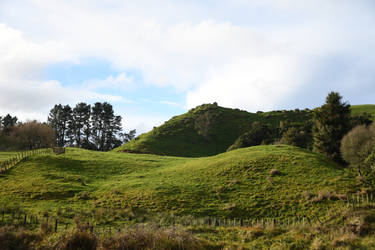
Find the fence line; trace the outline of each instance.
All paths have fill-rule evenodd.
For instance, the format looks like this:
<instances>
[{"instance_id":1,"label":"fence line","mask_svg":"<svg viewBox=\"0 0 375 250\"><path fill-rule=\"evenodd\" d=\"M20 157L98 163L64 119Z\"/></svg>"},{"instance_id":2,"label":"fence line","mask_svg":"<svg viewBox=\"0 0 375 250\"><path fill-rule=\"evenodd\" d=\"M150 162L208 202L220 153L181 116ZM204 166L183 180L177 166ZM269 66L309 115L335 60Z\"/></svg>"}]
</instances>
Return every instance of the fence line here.
<instances>
[{"instance_id":1,"label":"fence line","mask_svg":"<svg viewBox=\"0 0 375 250\"><path fill-rule=\"evenodd\" d=\"M16 165L21 161L27 157L37 155L43 154L47 154L52 152L52 150L48 148L44 148L40 149L35 149L31 150L23 151L17 153L6 161L0 162L0 174L2 174L4 173L8 170Z\"/></svg>"},{"instance_id":2,"label":"fence line","mask_svg":"<svg viewBox=\"0 0 375 250\"><path fill-rule=\"evenodd\" d=\"M199 218L179 217L165 220L161 220L158 222L151 222L151 225L160 228L179 227L177 226L188 227L204 226L209 227L276 227L289 228L297 226L306 226L318 223L325 223L330 219L317 217L299 216L301 217L281 218L227 218L207 217ZM34 229L38 228L50 232L62 232L73 226L73 222L68 223L58 216L34 215L19 211L17 211L4 210L0 210L0 225L4 227L4 225ZM123 231L121 230L136 228L146 224L136 224L130 225L125 223L120 226L113 226L109 225L99 226L86 222L78 226L80 230L90 231L91 233L100 234L111 234ZM347 206L355 208L362 204L370 204L375 205L374 195L370 193L365 194L347 195Z\"/></svg>"}]
</instances>

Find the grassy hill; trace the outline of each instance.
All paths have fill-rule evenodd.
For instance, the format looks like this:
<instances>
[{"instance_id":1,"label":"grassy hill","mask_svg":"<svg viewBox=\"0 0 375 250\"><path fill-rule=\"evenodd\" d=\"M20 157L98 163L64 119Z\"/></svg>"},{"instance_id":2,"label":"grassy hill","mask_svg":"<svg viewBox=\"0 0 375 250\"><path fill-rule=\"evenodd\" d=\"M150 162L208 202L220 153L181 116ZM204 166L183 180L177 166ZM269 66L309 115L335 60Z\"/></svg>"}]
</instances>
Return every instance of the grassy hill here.
<instances>
[{"instance_id":1,"label":"grassy hill","mask_svg":"<svg viewBox=\"0 0 375 250\"><path fill-rule=\"evenodd\" d=\"M375 121L375 105L371 104L367 104L365 105L352 105L351 107L352 115L359 115L363 113L366 113L370 115L373 121L374 119Z\"/></svg>"},{"instance_id":2,"label":"grassy hill","mask_svg":"<svg viewBox=\"0 0 375 250\"><path fill-rule=\"evenodd\" d=\"M252 123L256 121L269 124L272 127L278 127L282 121L302 123L312 118L312 111L308 110L288 110L251 113L235 109L225 108L212 104L205 104L195 108L184 114L174 117L160 126L147 133L141 135L136 139L117 148L113 151L133 152L138 153L149 153L163 155L195 157L215 155L226 151L229 146L232 145L239 136L248 131ZM375 105L353 105L352 108L353 115L358 115L364 112L371 114L373 119L375 118Z\"/></svg>"},{"instance_id":3,"label":"grassy hill","mask_svg":"<svg viewBox=\"0 0 375 250\"><path fill-rule=\"evenodd\" d=\"M184 114L174 117L160 126L147 133L143 134L136 139L117 148L113 151L119 151L141 153L149 153L163 155L195 157L215 155L226 151L229 146L242 134L250 128L252 122L257 121L268 124L272 127L278 127L281 121L298 122L302 122L311 118L312 113L308 110L285 111L279 111L251 113L235 109L226 108L211 104L205 104L195 108Z\"/></svg>"},{"instance_id":4,"label":"grassy hill","mask_svg":"<svg viewBox=\"0 0 375 250\"><path fill-rule=\"evenodd\" d=\"M68 149L65 155L34 156L24 160L0 178L0 207L9 207L33 212L48 211L53 214L62 213L68 220L81 213L91 216L99 216L98 221L105 223L114 223L126 221L135 214L155 216L156 214L168 212L181 216L192 215L197 217L212 216L224 218L242 218L289 217L307 215L311 216L324 214L327 209L345 204L340 198L349 192L357 191L356 180L351 173L338 168L335 164L316 154L295 147L282 145L280 146L260 146L236 150L211 157L195 158L170 157L153 155L87 151L80 149Z\"/></svg>"}]
</instances>

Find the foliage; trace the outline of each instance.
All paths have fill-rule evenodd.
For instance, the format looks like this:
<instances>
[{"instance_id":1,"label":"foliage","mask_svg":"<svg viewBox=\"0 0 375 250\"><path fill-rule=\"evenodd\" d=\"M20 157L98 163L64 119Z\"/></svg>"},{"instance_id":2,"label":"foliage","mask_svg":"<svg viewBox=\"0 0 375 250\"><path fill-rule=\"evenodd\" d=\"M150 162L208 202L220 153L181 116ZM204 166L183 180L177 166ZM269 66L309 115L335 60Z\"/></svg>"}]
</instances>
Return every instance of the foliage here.
<instances>
[{"instance_id":1,"label":"foliage","mask_svg":"<svg viewBox=\"0 0 375 250\"><path fill-rule=\"evenodd\" d=\"M17 124L18 119L15 115L13 118L10 114L7 114L4 118L3 116L1 120L0 118L1 124L1 126L0 127L3 134L9 136L11 133L13 127Z\"/></svg>"},{"instance_id":2,"label":"foliage","mask_svg":"<svg viewBox=\"0 0 375 250\"><path fill-rule=\"evenodd\" d=\"M54 144L54 132L48 125L35 121L28 121L24 123L19 123L11 127L8 131L11 131L9 135L5 133L0 133L0 150L19 150L34 149L44 147L52 147Z\"/></svg>"},{"instance_id":3,"label":"foliage","mask_svg":"<svg viewBox=\"0 0 375 250\"><path fill-rule=\"evenodd\" d=\"M239 137L228 149L228 151L240 148L246 147L255 146L263 144L267 144L272 141L271 136L271 129L266 125L262 124L258 122L254 122L252 125L250 130L244 134Z\"/></svg>"},{"instance_id":4,"label":"foliage","mask_svg":"<svg viewBox=\"0 0 375 250\"><path fill-rule=\"evenodd\" d=\"M342 137L347 133L350 128L350 105L341 101L342 97L336 92L330 92L326 98L326 103L319 108L315 110L314 115L313 140L314 140L313 148L315 152L319 152L336 161L337 162L343 162L340 153L340 146Z\"/></svg>"},{"instance_id":5,"label":"foliage","mask_svg":"<svg viewBox=\"0 0 375 250\"><path fill-rule=\"evenodd\" d=\"M307 131L298 127L289 127L282 135L281 139L280 139L279 143L284 144L300 147L305 148L310 148L311 143L312 139L311 130Z\"/></svg>"},{"instance_id":6,"label":"foliage","mask_svg":"<svg viewBox=\"0 0 375 250\"><path fill-rule=\"evenodd\" d=\"M68 105L62 106L60 103L59 105L55 105L51 110L48 117L48 124L53 128L55 132L56 144L57 146L61 147L65 146L68 141L68 133L69 135L68 129L72 119L72 110L70 106Z\"/></svg>"},{"instance_id":7,"label":"foliage","mask_svg":"<svg viewBox=\"0 0 375 250\"><path fill-rule=\"evenodd\" d=\"M69 105L62 106L61 104L55 105L53 109L51 109L48 119L49 125L54 129L56 136L56 144L61 147L69 145L89 149L94 149L102 151L107 151L119 146L123 143L119 138L122 129L121 124L122 116L115 116L112 105L106 102L102 103L98 102L92 106L85 103L78 103L72 110Z\"/></svg>"},{"instance_id":8,"label":"foliage","mask_svg":"<svg viewBox=\"0 0 375 250\"><path fill-rule=\"evenodd\" d=\"M17 138L20 144L20 149L32 149L52 147L54 145L55 137L54 132L51 127L45 124L40 123L34 120L35 121L29 121L25 123L21 123L17 125L12 133L15 138Z\"/></svg>"},{"instance_id":9,"label":"foliage","mask_svg":"<svg viewBox=\"0 0 375 250\"><path fill-rule=\"evenodd\" d=\"M369 156L374 148L375 144L375 125L367 127L362 125L356 127L343 137L341 144L341 152L343 159L347 162L353 167L357 168L360 176L363 171L367 173L370 167L365 161Z\"/></svg>"}]
</instances>

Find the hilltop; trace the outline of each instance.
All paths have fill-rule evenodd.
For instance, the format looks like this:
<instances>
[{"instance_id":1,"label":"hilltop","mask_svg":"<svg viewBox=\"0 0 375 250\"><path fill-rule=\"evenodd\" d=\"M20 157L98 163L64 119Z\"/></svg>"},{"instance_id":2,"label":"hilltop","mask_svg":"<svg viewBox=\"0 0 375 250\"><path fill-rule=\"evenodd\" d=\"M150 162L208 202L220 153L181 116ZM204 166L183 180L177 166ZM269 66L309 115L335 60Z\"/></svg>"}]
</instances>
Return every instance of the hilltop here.
<instances>
[{"instance_id":1,"label":"hilltop","mask_svg":"<svg viewBox=\"0 0 375 250\"><path fill-rule=\"evenodd\" d=\"M0 177L0 207L6 207L11 204L27 211L56 213L60 211L68 219L78 212L84 214L96 214L97 210L109 209L111 215L109 220L116 223L127 220L140 210L143 215L169 212L180 216L191 215L198 217L213 216L224 218L250 218L308 216L318 216L325 213L326 209L345 204L345 194L356 191L356 181L350 172L339 168L332 162L317 154L292 146L270 146L244 148L209 157L197 158L172 157L152 155L89 151L80 149L68 149L66 155L48 155L30 157L17 165L6 174Z\"/></svg>"},{"instance_id":2,"label":"hilltop","mask_svg":"<svg viewBox=\"0 0 375 250\"><path fill-rule=\"evenodd\" d=\"M239 136L248 131L252 123L256 121L267 124L272 127L278 127L281 121L296 122L303 122L312 118L312 113L309 109L304 110L280 111L250 113L246 111L221 107L214 104L205 104L190 110L186 113L172 118L159 127L155 127L152 131L141 135L134 140L113 150L117 151L140 153L147 153L163 155L193 157L210 156L225 152L227 149Z\"/></svg>"},{"instance_id":3,"label":"hilltop","mask_svg":"<svg viewBox=\"0 0 375 250\"><path fill-rule=\"evenodd\" d=\"M259 122L267 124L271 127L277 128L281 122L296 123L304 123L312 118L312 111L308 109L302 110L281 110L277 111L252 113L240 110L221 107L214 104L205 104L190 110L186 113L172 118L159 127L155 127L152 131L141 135L134 140L127 143L113 150L119 152L147 153L163 155L193 157L210 156L225 152L228 148L241 135L248 131L253 122ZM373 120L375 117L375 105L353 105L352 110L354 115L358 115L365 112L371 115Z\"/></svg>"}]
</instances>

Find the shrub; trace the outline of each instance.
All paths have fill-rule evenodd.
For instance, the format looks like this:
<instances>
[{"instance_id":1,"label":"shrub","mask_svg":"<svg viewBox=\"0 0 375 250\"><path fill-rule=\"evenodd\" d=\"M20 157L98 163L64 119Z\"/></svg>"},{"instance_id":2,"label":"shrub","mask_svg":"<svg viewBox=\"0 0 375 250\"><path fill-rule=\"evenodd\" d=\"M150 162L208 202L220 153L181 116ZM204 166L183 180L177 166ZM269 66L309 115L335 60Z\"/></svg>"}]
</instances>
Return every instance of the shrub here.
<instances>
[{"instance_id":1,"label":"shrub","mask_svg":"<svg viewBox=\"0 0 375 250\"><path fill-rule=\"evenodd\" d=\"M252 125L250 130L242 135L237 139L236 140L233 145L232 145L226 150L229 151L240 148L254 146L260 145L264 142L266 144L270 142L271 138L271 129L266 125L262 124L258 122L254 122Z\"/></svg>"},{"instance_id":2,"label":"shrub","mask_svg":"<svg viewBox=\"0 0 375 250\"><path fill-rule=\"evenodd\" d=\"M375 126L373 125L369 127L363 126L365 125L360 125L351 130L349 133L344 136L341 142L341 152L343 159L347 162L353 167L357 168L359 175L362 175L362 170L366 170L370 167L365 161L371 153L375 145Z\"/></svg>"},{"instance_id":3,"label":"shrub","mask_svg":"<svg viewBox=\"0 0 375 250\"><path fill-rule=\"evenodd\" d=\"M55 249L60 250L71 250L78 249L93 250L97 249L98 245L98 240L96 236L92 234L86 232L78 231L73 231L63 235L58 241L56 246Z\"/></svg>"},{"instance_id":4,"label":"shrub","mask_svg":"<svg viewBox=\"0 0 375 250\"><path fill-rule=\"evenodd\" d=\"M23 231L14 232L14 228L10 227L3 227L1 228L0 229L0 250L13 249L17 249L21 250L25 249L33 249L32 245L40 241L41 241L40 235L27 233Z\"/></svg>"},{"instance_id":5,"label":"shrub","mask_svg":"<svg viewBox=\"0 0 375 250\"><path fill-rule=\"evenodd\" d=\"M89 196L87 192L85 191L81 194L80 198L85 200L89 198Z\"/></svg>"},{"instance_id":6,"label":"shrub","mask_svg":"<svg viewBox=\"0 0 375 250\"><path fill-rule=\"evenodd\" d=\"M270 172L270 175L273 176L279 175L282 173L280 171L276 169L272 169Z\"/></svg>"},{"instance_id":7,"label":"shrub","mask_svg":"<svg viewBox=\"0 0 375 250\"><path fill-rule=\"evenodd\" d=\"M283 133L281 138L279 142L281 144L285 144L299 147L308 148L311 143L312 138L310 133L307 133L310 131L305 131L296 127L290 127L288 130Z\"/></svg>"}]
</instances>

